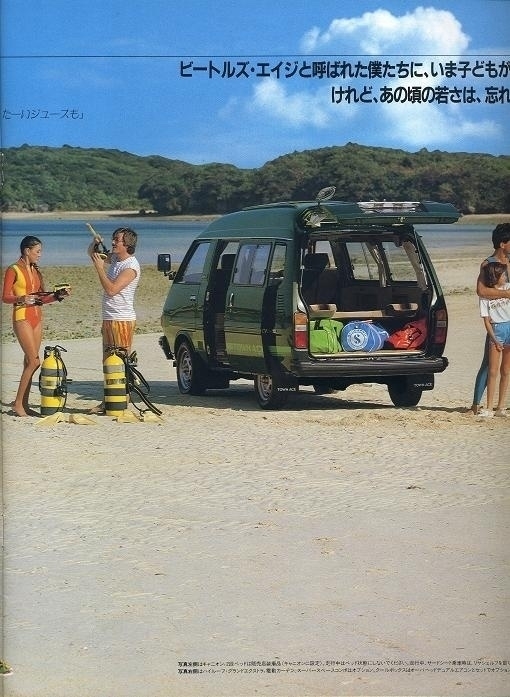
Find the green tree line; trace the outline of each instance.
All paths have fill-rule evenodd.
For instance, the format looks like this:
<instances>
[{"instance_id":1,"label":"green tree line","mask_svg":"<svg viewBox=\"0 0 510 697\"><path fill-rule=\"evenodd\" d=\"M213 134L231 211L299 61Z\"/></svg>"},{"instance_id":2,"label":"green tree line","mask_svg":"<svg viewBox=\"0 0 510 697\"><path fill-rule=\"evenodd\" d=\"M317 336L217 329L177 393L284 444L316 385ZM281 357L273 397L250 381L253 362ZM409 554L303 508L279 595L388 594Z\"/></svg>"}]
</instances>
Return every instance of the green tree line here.
<instances>
[{"instance_id":1,"label":"green tree line","mask_svg":"<svg viewBox=\"0 0 510 697\"><path fill-rule=\"evenodd\" d=\"M484 214L510 212L510 158L506 156L421 150L415 153L394 149L349 144L290 153L270 161L256 169L242 169L230 164L216 163L197 165L158 156L140 156L118 150L77 148L65 145L58 148L26 145L2 151L2 188L0 194L1 211L128 210L152 210L165 215L192 214L223 214L246 206L274 201L314 199L318 190L325 186L336 186L338 200L431 200L452 202L464 213Z\"/></svg>"}]
</instances>

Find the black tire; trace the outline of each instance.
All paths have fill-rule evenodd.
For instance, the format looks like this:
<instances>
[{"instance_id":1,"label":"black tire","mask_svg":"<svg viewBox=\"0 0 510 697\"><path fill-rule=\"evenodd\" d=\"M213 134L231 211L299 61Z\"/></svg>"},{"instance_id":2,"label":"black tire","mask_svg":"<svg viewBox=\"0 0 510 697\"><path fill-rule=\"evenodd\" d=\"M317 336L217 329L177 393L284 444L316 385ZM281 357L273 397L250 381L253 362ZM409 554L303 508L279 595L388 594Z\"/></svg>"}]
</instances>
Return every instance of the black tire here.
<instances>
[{"instance_id":1,"label":"black tire","mask_svg":"<svg viewBox=\"0 0 510 697\"><path fill-rule=\"evenodd\" d=\"M413 407L417 405L421 398L423 390L419 388L410 387L405 380L396 380L388 385L388 393L393 404L397 407Z\"/></svg>"},{"instance_id":2,"label":"black tire","mask_svg":"<svg viewBox=\"0 0 510 697\"><path fill-rule=\"evenodd\" d=\"M280 392L276 389L280 382L274 374L265 374L261 375L257 374L254 380L254 386L259 406L263 409L270 410L274 410L279 409L285 405L288 399L289 393L284 391Z\"/></svg>"},{"instance_id":3,"label":"black tire","mask_svg":"<svg viewBox=\"0 0 510 697\"><path fill-rule=\"evenodd\" d=\"M181 394L200 395L206 391L207 384L206 377L206 369L200 358L192 348L189 343L185 341L178 348L176 362L176 367L178 387Z\"/></svg>"}]
</instances>

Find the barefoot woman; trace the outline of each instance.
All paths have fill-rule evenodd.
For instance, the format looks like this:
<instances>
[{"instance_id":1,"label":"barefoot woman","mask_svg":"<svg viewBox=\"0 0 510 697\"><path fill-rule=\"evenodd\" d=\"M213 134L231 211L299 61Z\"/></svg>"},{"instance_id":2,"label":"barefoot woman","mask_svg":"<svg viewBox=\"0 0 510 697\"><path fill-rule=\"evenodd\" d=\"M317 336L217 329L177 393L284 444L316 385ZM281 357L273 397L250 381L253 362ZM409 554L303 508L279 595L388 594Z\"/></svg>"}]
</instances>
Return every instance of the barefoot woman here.
<instances>
[{"instance_id":1,"label":"barefoot woman","mask_svg":"<svg viewBox=\"0 0 510 697\"><path fill-rule=\"evenodd\" d=\"M18 261L7 268L4 278L2 301L13 305L13 329L24 354L23 370L15 400L12 406L14 414L18 416L36 415L33 411L29 409L29 395L33 375L40 366L39 352L42 338L42 316L41 305L62 300L64 296L68 294L68 290L59 290L54 293L42 295L44 289L42 276L38 264L42 251L42 243L36 236L26 236L21 242L20 247L21 255Z\"/></svg>"}]
</instances>

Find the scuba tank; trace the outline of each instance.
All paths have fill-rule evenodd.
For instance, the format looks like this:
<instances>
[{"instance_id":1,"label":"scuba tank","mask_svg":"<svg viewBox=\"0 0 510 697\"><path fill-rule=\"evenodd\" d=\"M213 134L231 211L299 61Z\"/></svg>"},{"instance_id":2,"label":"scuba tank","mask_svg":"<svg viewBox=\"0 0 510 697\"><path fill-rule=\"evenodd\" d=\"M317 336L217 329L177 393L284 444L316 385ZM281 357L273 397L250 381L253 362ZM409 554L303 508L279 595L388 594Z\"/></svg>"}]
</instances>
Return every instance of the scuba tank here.
<instances>
[{"instance_id":1,"label":"scuba tank","mask_svg":"<svg viewBox=\"0 0 510 697\"><path fill-rule=\"evenodd\" d=\"M127 408L127 390L125 364L123 358L119 355L114 347L103 361L104 389L104 402L106 415L111 416L120 416Z\"/></svg>"},{"instance_id":2,"label":"scuba tank","mask_svg":"<svg viewBox=\"0 0 510 697\"><path fill-rule=\"evenodd\" d=\"M67 370L61 356L61 351L65 352L67 350L60 346L46 346L44 350L44 359L42 363L39 378L39 387L41 395L41 415L45 416L50 415L63 410L67 397Z\"/></svg>"}]
</instances>

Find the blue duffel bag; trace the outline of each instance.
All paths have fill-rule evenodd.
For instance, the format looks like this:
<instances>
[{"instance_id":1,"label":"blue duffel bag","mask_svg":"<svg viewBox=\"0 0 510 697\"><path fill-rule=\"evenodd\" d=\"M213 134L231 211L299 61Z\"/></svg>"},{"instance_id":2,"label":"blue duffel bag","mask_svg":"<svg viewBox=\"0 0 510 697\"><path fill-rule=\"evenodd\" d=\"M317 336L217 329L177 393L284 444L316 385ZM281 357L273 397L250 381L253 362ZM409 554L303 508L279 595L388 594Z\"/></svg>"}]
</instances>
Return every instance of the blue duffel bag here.
<instances>
[{"instance_id":1,"label":"blue duffel bag","mask_svg":"<svg viewBox=\"0 0 510 697\"><path fill-rule=\"evenodd\" d=\"M373 352L381 349L388 338L388 332L382 327L371 322L359 321L361 322L350 322L345 325L341 333L341 344L344 351L360 351Z\"/></svg>"}]
</instances>

